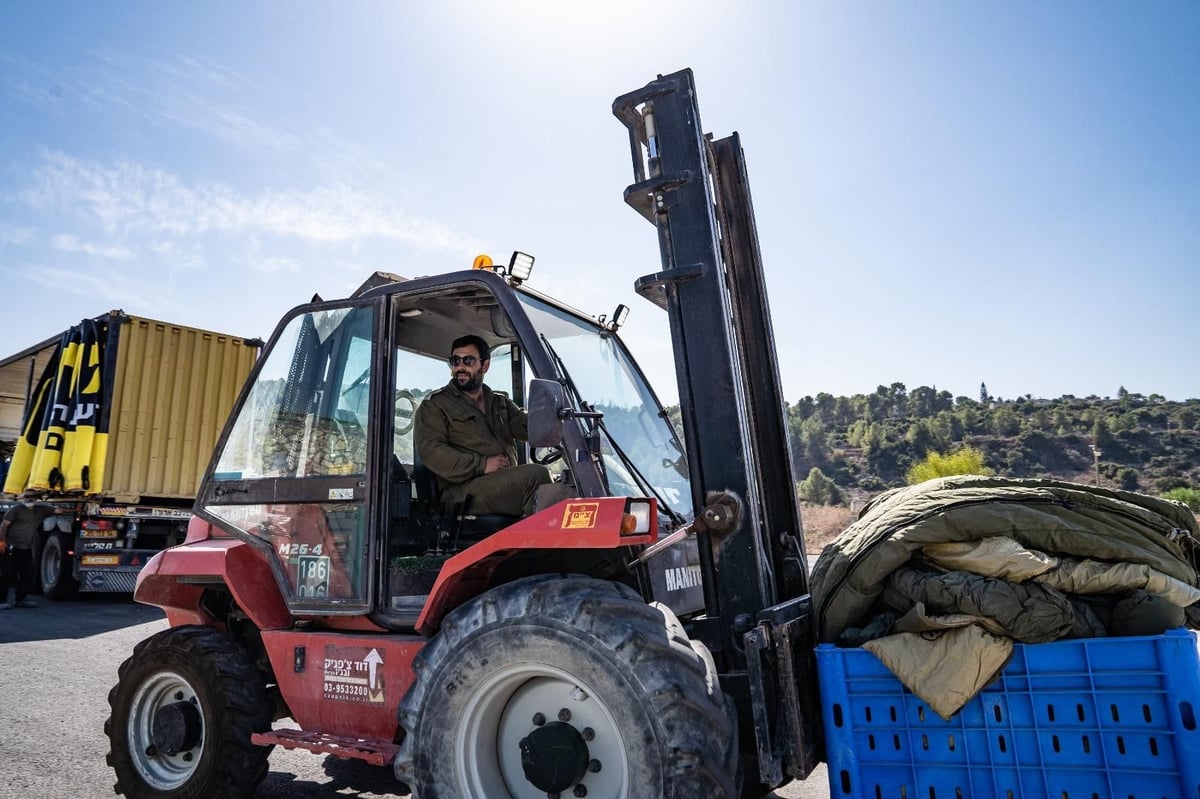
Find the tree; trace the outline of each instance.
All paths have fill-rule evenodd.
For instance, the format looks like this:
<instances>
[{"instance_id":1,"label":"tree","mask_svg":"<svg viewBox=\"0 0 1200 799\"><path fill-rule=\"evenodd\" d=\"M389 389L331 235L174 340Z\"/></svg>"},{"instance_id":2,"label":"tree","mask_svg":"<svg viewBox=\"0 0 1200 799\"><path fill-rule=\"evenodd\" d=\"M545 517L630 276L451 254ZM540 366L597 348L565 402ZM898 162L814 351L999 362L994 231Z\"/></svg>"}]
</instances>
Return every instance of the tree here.
<instances>
[{"instance_id":1,"label":"tree","mask_svg":"<svg viewBox=\"0 0 1200 799\"><path fill-rule=\"evenodd\" d=\"M985 382L981 382L980 389L980 403L985 404L985 405L990 402L991 398L988 392Z\"/></svg>"},{"instance_id":2,"label":"tree","mask_svg":"<svg viewBox=\"0 0 1200 799\"><path fill-rule=\"evenodd\" d=\"M964 434L963 424L959 418L948 410L941 410L929 424L938 448L946 448L952 443L961 440Z\"/></svg>"},{"instance_id":3,"label":"tree","mask_svg":"<svg viewBox=\"0 0 1200 799\"><path fill-rule=\"evenodd\" d=\"M912 424L908 428L905 438L914 448L916 453L923 453L932 449L936 446L936 441L929 423L926 419L918 419Z\"/></svg>"},{"instance_id":4,"label":"tree","mask_svg":"<svg viewBox=\"0 0 1200 799\"><path fill-rule=\"evenodd\" d=\"M1012 436L1018 434L1021 428L1021 421L1012 408L1007 406L1002 406L995 411L992 416L992 432L997 435L1002 436Z\"/></svg>"},{"instance_id":5,"label":"tree","mask_svg":"<svg viewBox=\"0 0 1200 799\"><path fill-rule=\"evenodd\" d=\"M908 401L907 390L905 384L897 381L892 383L888 390L890 395L891 406L893 415L897 418L902 418L908 414Z\"/></svg>"},{"instance_id":6,"label":"tree","mask_svg":"<svg viewBox=\"0 0 1200 799\"><path fill-rule=\"evenodd\" d=\"M797 470L826 463L829 455L829 434L818 416L814 414L801 422L797 422L795 418L790 421L789 428L790 445L792 452L793 465Z\"/></svg>"},{"instance_id":7,"label":"tree","mask_svg":"<svg viewBox=\"0 0 1200 799\"><path fill-rule=\"evenodd\" d=\"M1132 491L1137 490L1139 483L1139 479L1137 471L1131 468L1126 467L1120 469L1116 475L1116 481L1121 489Z\"/></svg>"},{"instance_id":8,"label":"tree","mask_svg":"<svg viewBox=\"0 0 1200 799\"><path fill-rule=\"evenodd\" d=\"M816 413L823 424L830 425L834 423L834 411L836 403L836 398L832 395L826 392L819 392L816 397L815 402Z\"/></svg>"},{"instance_id":9,"label":"tree","mask_svg":"<svg viewBox=\"0 0 1200 799\"><path fill-rule=\"evenodd\" d=\"M825 505L839 505L843 504L842 492L835 483L818 468L814 467L810 470L808 477L797 485L797 495L800 500L814 504Z\"/></svg>"},{"instance_id":10,"label":"tree","mask_svg":"<svg viewBox=\"0 0 1200 799\"><path fill-rule=\"evenodd\" d=\"M853 422L847 429L846 438L847 443L852 447L865 447L867 436L871 423L865 420L860 419Z\"/></svg>"},{"instance_id":11,"label":"tree","mask_svg":"<svg viewBox=\"0 0 1200 799\"><path fill-rule=\"evenodd\" d=\"M835 422L839 427L843 427L849 424L856 418L851 400L843 396L839 396L835 401L834 418Z\"/></svg>"},{"instance_id":12,"label":"tree","mask_svg":"<svg viewBox=\"0 0 1200 799\"><path fill-rule=\"evenodd\" d=\"M981 415L977 406L973 404L960 404L960 407L956 409L955 414L960 420L964 433L974 433L979 430L981 423Z\"/></svg>"},{"instance_id":13,"label":"tree","mask_svg":"<svg viewBox=\"0 0 1200 799\"><path fill-rule=\"evenodd\" d=\"M1102 449L1112 444L1114 439L1113 439L1110 427L1103 416L1097 416L1093 424L1092 435L1093 445Z\"/></svg>"},{"instance_id":14,"label":"tree","mask_svg":"<svg viewBox=\"0 0 1200 799\"><path fill-rule=\"evenodd\" d=\"M807 396L797 401L791 409L791 415L793 415L802 421L810 417L815 410L815 404L812 396Z\"/></svg>"},{"instance_id":15,"label":"tree","mask_svg":"<svg viewBox=\"0 0 1200 799\"><path fill-rule=\"evenodd\" d=\"M917 418L930 418L938 411L938 395L936 389L920 385L909 394L909 408L911 415Z\"/></svg>"},{"instance_id":16,"label":"tree","mask_svg":"<svg viewBox=\"0 0 1200 799\"><path fill-rule=\"evenodd\" d=\"M928 453L925 458L913 465L905 475L909 484L914 484L938 477L966 474L978 474L985 475L992 474L993 470L986 466L983 453L974 447L965 446L948 454L933 452Z\"/></svg>"}]
</instances>

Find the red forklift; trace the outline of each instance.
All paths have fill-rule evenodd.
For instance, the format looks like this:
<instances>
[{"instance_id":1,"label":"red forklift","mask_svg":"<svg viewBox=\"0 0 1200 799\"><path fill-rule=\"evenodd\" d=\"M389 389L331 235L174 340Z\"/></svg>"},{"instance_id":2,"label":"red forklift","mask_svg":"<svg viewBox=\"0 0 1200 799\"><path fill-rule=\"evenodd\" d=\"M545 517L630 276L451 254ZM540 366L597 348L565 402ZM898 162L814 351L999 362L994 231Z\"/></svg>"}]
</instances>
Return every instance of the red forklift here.
<instances>
[{"instance_id":1,"label":"red forklift","mask_svg":"<svg viewBox=\"0 0 1200 799\"><path fill-rule=\"evenodd\" d=\"M685 69L616 99L612 110L628 131L635 178L624 199L657 228L663 269L636 281L636 291L669 314L680 403L682 441L618 333L628 309L593 318L529 287L533 259L518 252L508 264L415 279L377 272L349 298L304 304L285 315L236 404L201 486L185 544L158 554L139 576L136 600L163 608L171 627L137 645L109 696L112 713L105 726L118 793L137 798L252 796L275 745L393 766L400 790L432 798L662 797L675 798L759 796L813 770L819 749L810 603L772 330L744 158L737 134L716 141L702 132L692 73ZM529 410L528 461L545 464L554 477L528 517L474 516L468 507L445 507L414 446L414 418L421 401L447 381L451 341L470 332L492 345L488 384Z\"/></svg>"}]
</instances>

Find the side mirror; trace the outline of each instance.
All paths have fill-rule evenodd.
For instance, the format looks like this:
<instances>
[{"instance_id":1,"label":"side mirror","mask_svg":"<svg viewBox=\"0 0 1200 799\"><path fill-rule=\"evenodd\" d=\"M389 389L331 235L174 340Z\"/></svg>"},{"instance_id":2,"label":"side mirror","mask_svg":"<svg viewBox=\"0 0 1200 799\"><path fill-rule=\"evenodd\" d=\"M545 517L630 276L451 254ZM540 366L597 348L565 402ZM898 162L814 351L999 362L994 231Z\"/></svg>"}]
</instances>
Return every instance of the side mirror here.
<instances>
[{"instance_id":1,"label":"side mirror","mask_svg":"<svg viewBox=\"0 0 1200 799\"><path fill-rule=\"evenodd\" d=\"M562 411L567 407L563 388L557 381L537 378L530 380L528 399L527 415L528 427L528 444L532 447L537 448L558 446L561 442L563 432Z\"/></svg>"}]
</instances>

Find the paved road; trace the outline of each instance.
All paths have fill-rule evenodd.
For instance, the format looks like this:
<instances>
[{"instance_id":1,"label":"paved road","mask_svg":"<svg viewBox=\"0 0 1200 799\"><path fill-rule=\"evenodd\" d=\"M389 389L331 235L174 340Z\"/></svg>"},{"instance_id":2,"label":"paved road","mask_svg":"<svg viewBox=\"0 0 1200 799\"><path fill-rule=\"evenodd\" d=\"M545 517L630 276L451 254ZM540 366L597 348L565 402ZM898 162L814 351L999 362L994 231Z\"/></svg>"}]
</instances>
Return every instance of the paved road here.
<instances>
[{"instance_id":1,"label":"paved road","mask_svg":"<svg viewBox=\"0 0 1200 799\"><path fill-rule=\"evenodd\" d=\"M107 693L116 680L117 669L138 641L166 627L160 611L123 598L87 594L75 602L42 602L37 609L0 611L0 797L7 799L105 799L112 796L113 777L104 760L109 745L101 729L108 714ZM271 773L256 793L259 799L294 797L374 799L393 796L397 785L389 769L277 748L270 758ZM829 794L823 767L804 782L785 787L775 795L779 799L827 799Z\"/></svg>"}]
</instances>

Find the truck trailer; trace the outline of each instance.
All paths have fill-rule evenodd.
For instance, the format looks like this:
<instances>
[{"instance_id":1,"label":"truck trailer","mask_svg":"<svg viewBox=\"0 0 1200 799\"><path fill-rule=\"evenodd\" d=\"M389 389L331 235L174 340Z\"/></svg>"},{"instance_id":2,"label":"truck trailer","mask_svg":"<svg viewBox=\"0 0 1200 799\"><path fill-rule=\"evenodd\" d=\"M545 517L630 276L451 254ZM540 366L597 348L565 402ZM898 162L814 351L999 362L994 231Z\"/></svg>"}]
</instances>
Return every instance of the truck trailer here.
<instances>
[{"instance_id":1,"label":"truck trailer","mask_svg":"<svg viewBox=\"0 0 1200 799\"><path fill-rule=\"evenodd\" d=\"M141 567L157 552L183 541L198 484L229 411L261 349L261 341L131 315L117 309L84 321L0 361L0 446L7 463L2 492L10 497L30 488L52 505L68 507L69 512L47 519L34 553L40 590L50 599L68 598L77 591L132 592Z\"/></svg>"}]
</instances>

